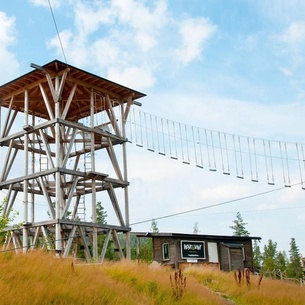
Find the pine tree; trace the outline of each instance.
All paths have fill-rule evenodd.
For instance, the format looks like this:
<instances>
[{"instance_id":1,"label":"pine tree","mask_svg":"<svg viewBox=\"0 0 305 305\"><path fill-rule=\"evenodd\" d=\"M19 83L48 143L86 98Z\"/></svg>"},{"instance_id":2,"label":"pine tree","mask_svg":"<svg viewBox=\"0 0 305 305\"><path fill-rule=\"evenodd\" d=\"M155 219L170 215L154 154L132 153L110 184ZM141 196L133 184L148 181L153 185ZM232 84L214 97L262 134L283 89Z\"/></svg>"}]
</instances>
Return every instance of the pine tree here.
<instances>
[{"instance_id":1,"label":"pine tree","mask_svg":"<svg viewBox=\"0 0 305 305\"><path fill-rule=\"evenodd\" d=\"M150 231L152 231L154 233L158 233L159 231L159 229L157 225L157 221L153 219L151 225Z\"/></svg>"},{"instance_id":2,"label":"pine tree","mask_svg":"<svg viewBox=\"0 0 305 305\"><path fill-rule=\"evenodd\" d=\"M107 219L106 221L107 216L107 212L105 211L103 206L102 206L101 202L97 202L96 209L97 218L97 222L103 224L107 224Z\"/></svg>"},{"instance_id":3,"label":"pine tree","mask_svg":"<svg viewBox=\"0 0 305 305\"><path fill-rule=\"evenodd\" d=\"M198 224L198 222L195 222L193 228L193 234L198 234L200 232Z\"/></svg>"},{"instance_id":4,"label":"pine tree","mask_svg":"<svg viewBox=\"0 0 305 305\"><path fill-rule=\"evenodd\" d=\"M299 252L299 250L296 244L295 238L291 238L289 254L289 263L287 267L286 273L288 277L295 278L302 278L303 271L302 269L301 260L301 256Z\"/></svg>"},{"instance_id":5,"label":"pine tree","mask_svg":"<svg viewBox=\"0 0 305 305\"><path fill-rule=\"evenodd\" d=\"M277 247L277 243L272 241L273 240L269 239L267 245L264 246L264 251L262 256L263 260L262 266L263 270L267 271L273 271L276 269L276 265Z\"/></svg>"},{"instance_id":6,"label":"pine tree","mask_svg":"<svg viewBox=\"0 0 305 305\"><path fill-rule=\"evenodd\" d=\"M143 238L145 239L141 241L141 245L139 254L137 258L144 261L149 262L151 262L153 258L153 245L152 238ZM150 231L153 233L159 233L159 230L157 222L155 219L153 219L151 224Z\"/></svg>"},{"instance_id":7,"label":"pine tree","mask_svg":"<svg viewBox=\"0 0 305 305\"><path fill-rule=\"evenodd\" d=\"M106 212L104 207L103 207L101 202L97 202L96 207L97 222L105 225L107 224L107 212ZM108 245L105 256L106 259L113 260L114 258L114 248L113 241L111 240L109 240ZM100 235L98 235L97 246L98 244L98 252L101 253L106 237L105 233Z\"/></svg>"},{"instance_id":8,"label":"pine tree","mask_svg":"<svg viewBox=\"0 0 305 305\"><path fill-rule=\"evenodd\" d=\"M257 271L260 270L262 261L262 256L259 245L257 240L255 240L253 244L253 261L254 267Z\"/></svg>"},{"instance_id":9,"label":"pine tree","mask_svg":"<svg viewBox=\"0 0 305 305\"><path fill-rule=\"evenodd\" d=\"M276 256L276 269L282 272L286 271L287 266L288 262L288 259L286 254L285 251L279 251Z\"/></svg>"},{"instance_id":10,"label":"pine tree","mask_svg":"<svg viewBox=\"0 0 305 305\"><path fill-rule=\"evenodd\" d=\"M249 223L246 223L244 222L240 212L237 212L236 216L236 220L233 221L234 225L229 227L232 229L233 229L233 235L236 236L248 236L251 234L246 230L245 226Z\"/></svg>"}]
</instances>

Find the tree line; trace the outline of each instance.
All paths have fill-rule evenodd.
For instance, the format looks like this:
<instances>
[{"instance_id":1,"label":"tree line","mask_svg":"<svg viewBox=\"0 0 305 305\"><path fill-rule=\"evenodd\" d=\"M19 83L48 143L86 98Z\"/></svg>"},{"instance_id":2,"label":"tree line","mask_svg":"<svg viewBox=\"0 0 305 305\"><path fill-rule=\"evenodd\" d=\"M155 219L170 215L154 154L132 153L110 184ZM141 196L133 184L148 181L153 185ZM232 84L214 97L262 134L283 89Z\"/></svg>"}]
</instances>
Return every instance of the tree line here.
<instances>
[{"instance_id":1,"label":"tree line","mask_svg":"<svg viewBox=\"0 0 305 305\"><path fill-rule=\"evenodd\" d=\"M291 238L288 254L285 251L277 250L277 243L270 239L261 249L259 241L255 240L253 244L253 258L254 270L257 272L267 274L265 273L277 271L277 278L284 274L287 278L302 278L304 274L301 261L302 257L299 251L295 238ZM148 262L152 260L152 240L149 238L143 238L141 242L141 247L139 247L137 238L135 235L131 235L131 259L137 259L144 260ZM229 227L233 230L233 236L249 236L250 234L246 227L247 224L243 219L239 211L238 212L232 226ZM0 217L0 243L4 241L5 228L16 216L16 212L13 211L12 215L9 217ZM101 203L102 202L97 202L97 221L102 224L107 224L107 213ZM111 260L115 260L119 259L118 255L113 242L110 240L105 257L105 258ZM98 235L98 247L101 251L105 240L105 235ZM152 220L150 231L155 233L159 231L156 220ZM83 251L79 248L76 255L81 258L84 256ZM7 199L6 197L1 204L0 202L0 216L2 213L4 204ZM198 223L195 223L193 233L199 233ZM125 242L124 236L119 234L119 238L123 247Z\"/></svg>"},{"instance_id":2,"label":"tree line","mask_svg":"<svg viewBox=\"0 0 305 305\"><path fill-rule=\"evenodd\" d=\"M274 272L276 277L280 277L284 275L288 278L294 278L299 279L304 277L304 274L302 264L302 257L296 242L295 238L291 238L288 254L284 251L278 250L277 247L277 242L275 242L270 239L268 240L267 244L260 248L259 242L256 239L253 244L253 258L254 268L257 272L262 273L268 274L268 272ZM249 236L250 234L246 228L247 223L245 223L240 213L238 212L232 226L229 227L233 230L233 236Z\"/></svg>"}]
</instances>

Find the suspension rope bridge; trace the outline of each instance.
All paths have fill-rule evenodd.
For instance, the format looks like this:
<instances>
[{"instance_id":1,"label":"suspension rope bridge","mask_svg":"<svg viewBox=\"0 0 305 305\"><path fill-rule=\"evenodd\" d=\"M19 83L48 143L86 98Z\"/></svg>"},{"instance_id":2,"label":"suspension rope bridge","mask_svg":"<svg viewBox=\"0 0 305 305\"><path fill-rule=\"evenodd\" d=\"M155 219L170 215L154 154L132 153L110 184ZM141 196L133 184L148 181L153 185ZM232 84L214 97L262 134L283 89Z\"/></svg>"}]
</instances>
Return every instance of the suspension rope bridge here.
<instances>
[{"instance_id":1,"label":"suspension rope bridge","mask_svg":"<svg viewBox=\"0 0 305 305\"><path fill-rule=\"evenodd\" d=\"M184 164L194 164L199 168L203 168L212 171L220 171L226 175L234 175L240 179L249 178L254 182L265 180L269 185L273 185L281 180L284 186L289 187L293 184L300 184L304 190L305 167L304 144L270 140L237 135L197 127L173 121L137 110L133 108L127 122L128 127L126 132L129 142L134 143L140 147L146 147L149 151L156 152L163 156L168 155L175 160L181 159ZM50 10L65 62L67 62L64 50L61 41L56 21L50 0L48 1Z\"/></svg>"},{"instance_id":2,"label":"suspension rope bridge","mask_svg":"<svg viewBox=\"0 0 305 305\"><path fill-rule=\"evenodd\" d=\"M193 126L177 122L141 111L132 108L126 127L126 132L128 141L146 149L164 156L168 156L172 159L181 161L186 164L193 164L197 167L211 171L219 171L226 175L234 175L240 179L248 178L253 182L265 181L268 185L274 185L281 182L286 188L296 183L301 185L302 189L305 189L305 165L304 144L290 142L270 140L232 134Z\"/></svg>"}]
</instances>

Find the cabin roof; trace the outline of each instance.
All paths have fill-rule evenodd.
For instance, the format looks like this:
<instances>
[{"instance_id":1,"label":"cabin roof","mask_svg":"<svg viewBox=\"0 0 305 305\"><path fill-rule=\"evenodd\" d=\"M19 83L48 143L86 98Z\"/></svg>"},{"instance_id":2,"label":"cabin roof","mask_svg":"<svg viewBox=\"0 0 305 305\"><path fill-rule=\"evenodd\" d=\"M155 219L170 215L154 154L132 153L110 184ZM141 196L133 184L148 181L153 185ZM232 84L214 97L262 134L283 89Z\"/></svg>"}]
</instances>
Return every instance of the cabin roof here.
<instances>
[{"instance_id":1,"label":"cabin roof","mask_svg":"<svg viewBox=\"0 0 305 305\"><path fill-rule=\"evenodd\" d=\"M176 233L158 233L146 232L148 233L143 232L139 232L137 233L133 233L135 234L139 237L150 237L154 238L163 237L173 238L180 239L197 239L202 240L200 239L211 240L223 240L234 241L239 240L237 241L254 240L261 240L261 237L249 236L236 236L216 235L208 235L196 234Z\"/></svg>"},{"instance_id":2,"label":"cabin roof","mask_svg":"<svg viewBox=\"0 0 305 305\"><path fill-rule=\"evenodd\" d=\"M39 67L30 72L19 77L1 86L0 87L0 105L9 108L11 103L12 109L24 112L25 91L27 90L29 103L29 114L33 114L37 117L48 119L48 111L44 102L40 86L42 85L48 100L52 102L52 93L47 83L47 79L44 73L48 73L51 77L53 84L55 76L61 76L68 71L65 84L61 96L61 100L64 105L67 100L74 85L77 84L76 90L66 118L68 120L77 120L81 118L86 117L90 114L90 93L92 88L97 96L109 96L116 107L115 101L117 101L117 106L123 102L127 102L127 98L138 99L145 96L145 94L121 85L73 66L62 62L57 59L40 67L36 65L30 65L33 67ZM97 102L95 106L95 112L99 112L105 110L102 103Z\"/></svg>"}]
</instances>

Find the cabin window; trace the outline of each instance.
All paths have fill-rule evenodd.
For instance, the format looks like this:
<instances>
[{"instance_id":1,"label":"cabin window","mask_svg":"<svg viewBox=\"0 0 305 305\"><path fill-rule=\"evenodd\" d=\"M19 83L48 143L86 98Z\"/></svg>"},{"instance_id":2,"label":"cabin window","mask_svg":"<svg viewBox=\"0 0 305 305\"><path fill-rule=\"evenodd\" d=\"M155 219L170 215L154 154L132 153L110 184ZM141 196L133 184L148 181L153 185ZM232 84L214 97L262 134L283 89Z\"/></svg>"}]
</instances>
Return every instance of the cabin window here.
<instances>
[{"instance_id":1,"label":"cabin window","mask_svg":"<svg viewBox=\"0 0 305 305\"><path fill-rule=\"evenodd\" d=\"M168 243L164 243L163 242L162 247L163 260L168 260L170 259L169 252L169 245Z\"/></svg>"}]
</instances>

